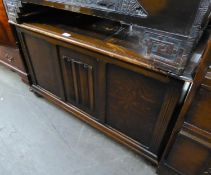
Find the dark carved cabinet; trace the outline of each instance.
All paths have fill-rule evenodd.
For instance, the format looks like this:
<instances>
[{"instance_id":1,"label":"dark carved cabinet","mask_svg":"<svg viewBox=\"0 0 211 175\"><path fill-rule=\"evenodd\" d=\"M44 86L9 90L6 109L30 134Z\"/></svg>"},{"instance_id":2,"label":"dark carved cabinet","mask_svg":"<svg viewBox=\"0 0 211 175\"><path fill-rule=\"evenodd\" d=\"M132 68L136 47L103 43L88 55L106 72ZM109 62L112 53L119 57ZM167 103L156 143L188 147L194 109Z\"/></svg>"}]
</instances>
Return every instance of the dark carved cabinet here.
<instances>
[{"instance_id":1,"label":"dark carved cabinet","mask_svg":"<svg viewBox=\"0 0 211 175\"><path fill-rule=\"evenodd\" d=\"M175 143L172 148L172 150L168 157L167 161L170 167L176 170L175 173L189 175L205 175L210 173L210 165L211 161L210 157L211 157L210 151L210 147L205 141L205 143L201 140L196 137L197 138L192 138L192 136L187 133L188 132L183 131L178 134L177 139ZM169 172L165 174L173 174Z\"/></svg>"},{"instance_id":2,"label":"dark carved cabinet","mask_svg":"<svg viewBox=\"0 0 211 175\"><path fill-rule=\"evenodd\" d=\"M139 152L155 162L158 161L161 150L161 146L164 141L165 133L181 94L183 83L181 81L132 65L120 61L114 60L109 57L101 55L73 45L23 29L18 27L17 29L22 46L25 50L25 58L28 65L32 81L32 85L38 92L42 91L42 94L48 94L48 98L53 98L55 103L65 103L65 109L70 109L72 113L81 118L82 114L86 116L85 121L121 142Z\"/></svg>"},{"instance_id":3,"label":"dark carved cabinet","mask_svg":"<svg viewBox=\"0 0 211 175\"><path fill-rule=\"evenodd\" d=\"M183 125L182 129L176 136L175 142L172 146L170 151L165 158L165 165L170 169L166 174L174 173L171 169L175 170L175 174L196 175L209 175L211 172L211 114L211 107L210 109L211 101L211 86L206 86L208 85L203 84L200 88L196 95L192 104L186 116L187 117Z\"/></svg>"},{"instance_id":4,"label":"dark carved cabinet","mask_svg":"<svg viewBox=\"0 0 211 175\"><path fill-rule=\"evenodd\" d=\"M204 55L206 61L206 65L205 63L201 65L201 70L197 74L190 91L187 97L184 105L180 114L178 124L179 128L177 126L167 149L160 164L160 174L164 174L168 175L170 174L193 175L211 175L211 66L211 40L210 40L206 51ZM203 71L206 70L206 72Z\"/></svg>"},{"instance_id":5,"label":"dark carved cabinet","mask_svg":"<svg viewBox=\"0 0 211 175\"><path fill-rule=\"evenodd\" d=\"M186 1L170 0L86 0L47 0L4 0L10 22L15 27L23 56L22 60L26 63L31 89L37 95L42 96L119 142L127 146L150 160L159 166L158 173L169 175L173 174L192 175L211 174L210 164L211 160L210 112L211 98L211 71L207 69L206 61L211 54L209 50L204 54L209 38L209 32L211 8L210 0L190 0Z\"/></svg>"}]
</instances>

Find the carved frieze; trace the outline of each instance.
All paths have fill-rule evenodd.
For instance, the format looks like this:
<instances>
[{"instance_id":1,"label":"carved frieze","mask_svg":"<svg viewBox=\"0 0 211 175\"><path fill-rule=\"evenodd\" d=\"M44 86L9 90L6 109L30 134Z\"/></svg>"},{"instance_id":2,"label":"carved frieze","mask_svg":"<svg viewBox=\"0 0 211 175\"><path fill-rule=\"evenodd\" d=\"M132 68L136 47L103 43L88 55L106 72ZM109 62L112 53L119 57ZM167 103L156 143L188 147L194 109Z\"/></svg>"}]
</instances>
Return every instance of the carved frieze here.
<instances>
[{"instance_id":1,"label":"carved frieze","mask_svg":"<svg viewBox=\"0 0 211 175\"><path fill-rule=\"evenodd\" d=\"M142 41L145 46L146 46L147 50L146 54L157 59L164 59L168 58L169 61L174 61L178 58L181 57L184 51L184 50L181 46L181 42L183 41L173 38L172 38L166 35L167 36L156 34L157 33L146 32L144 35L144 40Z\"/></svg>"},{"instance_id":2,"label":"carved frieze","mask_svg":"<svg viewBox=\"0 0 211 175\"><path fill-rule=\"evenodd\" d=\"M75 5L81 7L92 8L102 10L111 11L116 13L130 15L132 16L145 17L143 18L147 17L147 13L146 11L141 5L138 0L129 0L131 1L125 0L65 0L60 3L62 3L70 5ZM58 3L60 2L57 0L50 0L51 2L54 1Z\"/></svg>"},{"instance_id":3,"label":"carved frieze","mask_svg":"<svg viewBox=\"0 0 211 175\"><path fill-rule=\"evenodd\" d=\"M156 9L158 1L154 0L154 2L148 3L142 0L4 0L9 19L14 22L23 16L23 12L19 13L19 10L23 11L20 7L23 3L23 9L26 4L33 4L52 7L82 14L91 15L116 21L121 21L121 23L136 29L137 30L131 30L131 36L129 36L136 50L134 50L147 59L150 59L158 67L163 70L172 72L178 74L182 74L182 72L185 68L186 64L190 58L193 50L200 38L208 21L208 17L210 12L210 5L211 0L195 0L194 3L184 3L183 1L171 0L167 0L165 7L156 14L154 14L149 6L155 6ZM187 11L187 8L193 9Z\"/></svg>"},{"instance_id":4,"label":"carved frieze","mask_svg":"<svg viewBox=\"0 0 211 175\"><path fill-rule=\"evenodd\" d=\"M22 5L21 6L21 1L19 0L5 0L4 3L7 13L9 20L12 21L16 22L19 16L18 13L20 12L19 9Z\"/></svg>"}]
</instances>

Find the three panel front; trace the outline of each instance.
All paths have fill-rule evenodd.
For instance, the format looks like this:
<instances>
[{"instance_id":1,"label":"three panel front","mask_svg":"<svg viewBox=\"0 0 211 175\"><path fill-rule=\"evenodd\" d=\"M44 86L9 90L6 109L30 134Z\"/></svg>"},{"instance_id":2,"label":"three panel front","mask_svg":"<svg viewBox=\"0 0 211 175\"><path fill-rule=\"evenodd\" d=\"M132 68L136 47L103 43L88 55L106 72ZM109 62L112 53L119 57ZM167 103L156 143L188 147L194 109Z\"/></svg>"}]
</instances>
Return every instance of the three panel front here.
<instances>
[{"instance_id":1,"label":"three panel front","mask_svg":"<svg viewBox=\"0 0 211 175\"><path fill-rule=\"evenodd\" d=\"M30 34L23 30L21 33L23 40L22 44L28 54L27 59L29 70L34 76L34 85L52 93L69 106L74 106L88 116L100 123L94 123L93 126L102 127L102 123L107 129L106 133L111 132L118 135L119 139L132 143L138 149L154 159L158 158L165 133L176 105L180 96L181 90L183 84L179 81L170 78L157 73L124 63L81 48L61 43L56 40L48 40L37 34Z\"/></svg>"}]
</instances>

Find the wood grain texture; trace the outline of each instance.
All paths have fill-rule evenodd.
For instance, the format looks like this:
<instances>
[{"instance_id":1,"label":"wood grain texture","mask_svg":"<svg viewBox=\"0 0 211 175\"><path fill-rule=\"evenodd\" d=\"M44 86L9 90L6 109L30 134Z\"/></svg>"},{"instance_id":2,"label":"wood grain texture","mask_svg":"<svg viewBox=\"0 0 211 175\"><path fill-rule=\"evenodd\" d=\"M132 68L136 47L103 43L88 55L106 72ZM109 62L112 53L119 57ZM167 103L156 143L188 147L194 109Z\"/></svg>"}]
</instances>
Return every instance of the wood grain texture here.
<instances>
[{"instance_id":1,"label":"wood grain texture","mask_svg":"<svg viewBox=\"0 0 211 175\"><path fill-rule=\"evenodd\" d=\"M211 156L210 148L205 145L201 144L198 142L189 137L189 135L186 136L186 133L182 132L178 137L172 149L173 150L169 155L167 161L168 161L168 165L177 170L182 174L189 175L196 175L203 174L202 170Z\"/></svg>"},{"instance_id":2,"label":"wood grain texture","mask_svg":"<svg viewBox=\"0 0 211 175\"><path fill-rule=\"evenodd\" d=\"M163 100L163 104L155 126L154 131L150 145L151 149L154 153L156 153L158 152L160 147L158 147L162 141L163 137L161 136L164 136L168 125L174 112L176 106L180 97L181 91L182 91L181 88L183 84L182 82L177 82L172 80L169 84L168 87L167 91L165 95L165 99Z\"/></svg>"},{"instance_id":3,"label":"wood grain texture","mask_svg":"<svg viewBox=\"0 0 211 175\"><path fill-rule=\"evenodd\" d=\"M109 65L107 72L107 98L106 123L112 127L128 135L139 142L148 147L150 140L152 136L153 129L156 122L157 117L159 114L162 103L166 89L165 84L151 80L143 76L127 70L111 65ZM157 86L159 92L154 90L153 86Z\"/></svg>"},{"instance_id":4,"label":"wood grain texture","mask_svg":"<svg viewBox=\"0 0 211 175\"><path fill-rule=\"evenodd\" d=\"M30 56L30 60L32 63L33 69L35 73L36 82L33 83L35 83L39 86L45 89L54 94L60 98L64 98L63 91L63 87L62 87L60 70L58 62L57 51L56 46L52 45L48 43L43 40L39 40L36 38L32 37L28 35L24 35L24 37L29 56Z\"/></svg>"},{"instance_id":5,"label":"wood grain texture","mask_svg":"<svg viewBox=\"0 0 211 175\"><path fill-rule=\"evenodd\" d=\"M107 85L106 124L119 131L129 136L135 140L154 153L157 154L159 149L159 146L161 142L172 113L177 102L180 93L179 90L175 90L174 88L181 89L178 85L173 83L173 80L170 84L166 84L125 69L111 65L109 65L107 69Z\"/></svg>"},{"instance_id":6,"label":"wood grain texture","mask_svg":"<svg viewBox=\"0 0 211 175\"><path fill-rule=\"evenodd\" d=\"M46 36L38 34L29 30L23 30L18 28L22 42L22 46L25 50L28 67L34 78L32 82L33 89L38 93L74 114L81 119L104 132L111 137L137 151L154 162L158 162L161 146L165 133L171 119L172 114L177 104L182 86L181 81L177 80L137 66L110 57L106 57L96 52L92 52L81 47L77 47L68 43ZM62 99L58 94L65 95Z\"/></svg>"},{"instance_id":7,"label":"wood grain texture","mask_svg":"<svg viewBox=\"0 0 211 175\"><path fill-rule=\"evenodd\" d=\"M19 49L11 47L4 46L0 46L0 60L5 63L10 64L11 66L16 68L21 74L21 72L25 72L25 67L23 66L23 62L22 62L20 54Z\"/></svg>"},{"instance_id":8,"label":"wood grain texture","mask_svg":"<svg viewBox=\"0 0 211 175\"><path fill-rule=\"evenodd\" d=\"M119 47L119 43L109 43L114 41L112 39L108 42L105 42L105 39L100 40L92 37L93 36L98 35L94 33L87 33L78 29L80 32L79 33L73 32L70 30L69 32L69 26L66 30L73 35L70 37L63 37L62 34L64 30L57 26L38 24L40 23L25 23L23 24L11 23L21 28L30 33L34 32L37 33L41 34L42 37L47 37L49 41L50 40L48 37L51 37L51 40L54 38L54 39L68 43L72 45L78 46L91 51L104 55L108 57L111 57L117 60L123 61L133 65L151 70L158 73L157 74L158 77L161 74L165 75L174 76L179 79L191 81L192 79L188 76L176 76L176 75L158 68L159 63L155 66L153 61L144 58L144 57L137 53L132 51L131 49L127 49L123 47ZM129 46L132 42L136 47L137 45L133 43L133 41L130 40L125 43L124 41L123 44L127 46L129 43ZM132 39L134 38L136 37L132 37ZM80 33L83 32L83 34ZM121 40L120 41L122 44Z\"/></svg>"},{"instance_id":9,"label":"wood grain texture","mask_svg":"<svg viewBox=\"0 0 211 175\"><path fill-rule=\"evenodd\" d=\"M64 48L60 48L60 57L63 74L65 87L66 98L68 103L72 103L82 108L87 112L91 114L95 114L95 93L96 69L96 62L89 57L89 56L78 53L75 51L68 49Z\"/></svg>"},{"instance_id":10,"label":"wood grain texture","mask_svg":"<svg viewBox=\"0 0 211 175\"><path fill-rule=\"evenodd\" d=\"M191 106L189 111L188 112L186 117L187 117L185 121L203 130L204 130L210 134L210 139L211 137L211 91L204 89L205 88L200 88L200 89L196 95L194 101Z\"/></svg>"},{"instance_id":11,"label":"wood grain texture","mask_svg":"<svg viewBox=\"0 0 211 175\"><path fill-rule=\"evenodd\" d=\"M26 72L25 65L24 61L19 57L21 57L19 49L17 49L16 41L14 35L13 31L14 32L8 22L8 20L4 6L3 1L4 0L0 0L0 63L12 70L18 73L21 77L24 82L28 84L29 82L28 78L28 74Z\"/></svg>"},{"instance_id":12,"label":"wood grain texture","mask_svg":"<svg viewBox=\"0 0 211 175\"><path fill-rule=\"evenodd\" d=\"M210 131L211 127L210 122L210 111L211 113L210 107L211 103L210 98L211 98L210 94L211 90L210 88L211 79L209 78L210 72L211 59L210 55L211 51L211 38L205 44L206 48L200 64L197 70L195 77L185 101L180 113L179 118L168 145L165 151L159 167L159 174L172 174L195 175L199 175L209 174L211 151L211 136ZM210 37L210 30L208 33Z\"/></svg>"},{"instance_id":13,"label":"wood grain texture","mask_svg":"<svg viewBox=\"0 0 211 175\"><path fill-rule=\"evenodd\" d=\"M19 49L12 47L4 46L0 46L0 63L12 70L16 72L17 72L18 76L19 74L21 78L26 84L29 84L28 73L27 75L26 70L20 55Z\"/></svg>"},{"instance_id":14,"label":"wood grain texture","mask_svg":"<svg viewBox=\"0 0 211 175\"><path fill-rule=\"evenodd\" d=\"M16 46L16 43L10 26L8 22L8 20L4 6L3 1L4 0L0 0L0 44L14 47Z\"/></svg>"}]
</instances>

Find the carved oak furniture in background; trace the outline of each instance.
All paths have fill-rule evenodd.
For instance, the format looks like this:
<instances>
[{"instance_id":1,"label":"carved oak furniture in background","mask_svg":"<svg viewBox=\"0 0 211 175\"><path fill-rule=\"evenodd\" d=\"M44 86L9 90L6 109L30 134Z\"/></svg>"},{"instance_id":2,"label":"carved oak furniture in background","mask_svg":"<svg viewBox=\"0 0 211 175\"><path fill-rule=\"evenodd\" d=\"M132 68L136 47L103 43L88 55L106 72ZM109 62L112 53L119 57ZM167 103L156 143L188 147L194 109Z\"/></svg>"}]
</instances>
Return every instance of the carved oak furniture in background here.
<instances>
[{"instance_id":1,"label":"carved oak furniture in background","mask_svg":"<svg viewBox=\"0 0 211 175\"><path fill-rule=\"evenodd\" d=\"M15 71L21 76L23 80L27 82L28 80L23 63L20 57L19 49L17 48L15 39L11 28L8 22L8 20L6 12L2 0L0 0L0 63L6 66Z\"/></svg>"},{"instance_id":2,"label":"carved oak furniture in background","mask_svg":"<svg viewBox=\"0 0 211 175\"><path fill-rule=\"evenodd\" d=\"M113 138L143 155L154 163L158 163L161 157L177 119L177 113L186 93L183 89L184 84L192 83L194 72L197 67L204 49L204 43L198 44L205 27L207 26L210 9L210 0L196 0L188 1L168 0L158 1L144 0L140 1L134 0L130 1L126 0L91 0L87 1L79 0L25 0L9 1L5 0L5 4L11 24L15 25L21 46L30 76L31 87L35 92L68 111ZM201 51L195 52L199 46Z\"/></svg>"},{"instance_id":3,"label":"carved oak furniture in background","mask_svg":"<svg viewBox=\"0 0 211 175\"><path fill-rule=\"evenodd\" d=\"M204 57L200 65L189 93L182 108L177 124L171 137L171 139L159 167L160 174L167 174L165 175L174 174L197 175L207 175L211 174L211 36L210 37ZM211 30L209 30L209 35L211 32Z\"/></svg>"}]
</instances>

